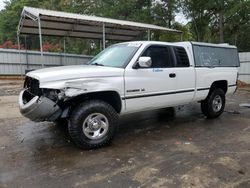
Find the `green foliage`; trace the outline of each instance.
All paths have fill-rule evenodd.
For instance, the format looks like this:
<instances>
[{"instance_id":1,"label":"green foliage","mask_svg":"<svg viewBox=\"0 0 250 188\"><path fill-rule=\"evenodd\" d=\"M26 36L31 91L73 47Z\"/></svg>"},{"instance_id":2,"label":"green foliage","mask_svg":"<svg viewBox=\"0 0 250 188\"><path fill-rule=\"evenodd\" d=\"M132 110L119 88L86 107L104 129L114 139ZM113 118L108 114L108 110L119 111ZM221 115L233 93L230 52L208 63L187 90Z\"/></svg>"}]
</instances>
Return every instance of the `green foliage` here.
<instances>
[{"instance_id":1,"label":"green foliage","mask_svg":"<svg viewBox=\"0 0 250 188\"><path fill-rule=\"evenodd\" d=\"M250 28L250 0L179 0L182 6L182 10L187 17L191 19L190 23L191 29L190 30L197 41L213 42L216 43L220 42L224 42L232 44L237 45L240 50L246 51L250 51L249 44L249 35L248 35Z\"/></svg>"},{"instance_id":2,"label":"green foliage","mask_svg":"<svg viewBox=\"0 0 250 188\"><path fill-rule=\"evenodd\" d=\"M183 40L191 40L217 43L222 40L228 43L237 45L242 51L250 51L249 35L250 29L250 0L118 0L31 0L10 0L5 2L6 6L0 13L0 45L7 41L12 41L15 45L17 27L23 6L39 7L48 9L92 15L149 23L184 31L183 32ZM89 54L95 54L100 51L100 42L96 40L84 39L78 39L66 38L66 52L70 53ZM151 36L153 40L172 41L179 41L181 36L160 32L152 32ZM44 42L54 47L49 49L62 51L63 47L63 38L49 37L44 37ZM25 48L32 49L39 49L39 41L37 36L27 36L25 40L27 41ZM178 12L182 12L190 22L185 25L175 22L175 16ZM147 40L147 35L146 33L137 40L143 39ZM107 45L111 44L118 41L107 41ZM21 38L21 41L24 45L24 38Z\"/></svg>"},{"instance_id":3,"label":"green foliage","mask_svg":"<svg viewBox=\"0 0 250 188\"><path fill-rule=\"evenodd\" d=\"M6 8L1 11L0 12L0 36L1 36L0 40L1 44L3 41L10 40L14 42L16 42L16 33L19 20L23 6L29 6L31 5L35 7L43 7L44 0L12 0L10 1L5 1L6 6L4 7Z\"/></svg>"},{"instance_id":4,"label":"green foliage","mask_svg":"<svg viewBox=\"0 0 250 188\"><path fill-rule=\"evenodd\" d=\"M209 30L209 24L211 20L212 13L211 9L212 3L211 5L211 0L181 0L180 3L182 6L183 13L187 16L187 18L191 19L190 26L192 33L195 37L195 40L198 41L207 41L206 35L208 30Z\"/></svg>"},{"instance_id":5,"label":"green foliage","mask_svg":"<svg viewBox=\"0 0 250 188\"><path fill-rule=\"evenodd\" d=\"M177 0L163 0L161 1L152 1L154 2L152 8L152 12L154 20L154 24L164 26L171 28L172 28L173 22L174 24L175 13L177 13L179 9L178 8Z\"/></svg>"}]
</instances>

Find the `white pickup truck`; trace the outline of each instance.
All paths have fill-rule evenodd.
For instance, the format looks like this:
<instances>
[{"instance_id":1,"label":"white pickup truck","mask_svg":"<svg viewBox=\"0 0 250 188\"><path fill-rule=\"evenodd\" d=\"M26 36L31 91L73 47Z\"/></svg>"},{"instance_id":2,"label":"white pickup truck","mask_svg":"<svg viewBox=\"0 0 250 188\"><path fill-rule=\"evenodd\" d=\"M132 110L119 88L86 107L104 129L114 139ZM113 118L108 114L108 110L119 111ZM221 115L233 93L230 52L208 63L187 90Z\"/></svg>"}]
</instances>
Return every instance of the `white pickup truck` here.
<instances>
[{"instance_id":1,"label":"white pickup truck","mask_svg":"<svg viewBox=\"0 0 250 188\"><path fill-rule=\"evenodd\" d=\"M235 93L239 62L237 47L224 44L213 44L190 42L183 42L173 43L146 41L138 41L133 42L121 43L113 45L103 51L91 60L87 65L73 66L69 66L41 69L27 73L24 85L24 90L20 93L19 102L20 112L26 117L33 121L52 121L67 120L69 133L76 145L85 149L96 148L110 143L114 136L119 123L119 116L123 114L162 108L171 107L197 101L201 103L201 109L204 115L208 118L215 118L219 116L223 113L225 105L225 95Z\"/></svg>"}]
</instances>

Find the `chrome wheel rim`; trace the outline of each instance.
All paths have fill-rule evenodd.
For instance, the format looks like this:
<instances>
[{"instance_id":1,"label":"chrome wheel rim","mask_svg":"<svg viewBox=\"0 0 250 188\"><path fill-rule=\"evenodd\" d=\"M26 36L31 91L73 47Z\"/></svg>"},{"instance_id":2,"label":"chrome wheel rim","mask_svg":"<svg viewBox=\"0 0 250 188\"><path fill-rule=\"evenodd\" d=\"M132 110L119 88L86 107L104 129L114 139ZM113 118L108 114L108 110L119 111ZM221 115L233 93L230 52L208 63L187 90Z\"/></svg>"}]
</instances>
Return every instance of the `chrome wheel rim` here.
<instances>
[{"instance_id":1,"label":"chrome wheel rim","mask_svg":"<svg viewBox=\"0 0 250 188\"><path fill-rule=\"evenodd\" d=\"M92 113L84 120L82 129L85 136L92 140L94 140L102 138L107 132L109 127L109 123L108 120L105 115L104 115L100 113Z\"/></svg>"},{"instance_id":2,"label":"chrome wheel rim","mask_svg":"<svg viewBox=\"0 0 250 188\"><path fill-rule=\"evenodd\" d=\"M212 105L214 113L215 112L219 112L221 110L222 106L222 100L221 96L217 95L216 95L213 100Z\"/></svg>"}]
</instances>

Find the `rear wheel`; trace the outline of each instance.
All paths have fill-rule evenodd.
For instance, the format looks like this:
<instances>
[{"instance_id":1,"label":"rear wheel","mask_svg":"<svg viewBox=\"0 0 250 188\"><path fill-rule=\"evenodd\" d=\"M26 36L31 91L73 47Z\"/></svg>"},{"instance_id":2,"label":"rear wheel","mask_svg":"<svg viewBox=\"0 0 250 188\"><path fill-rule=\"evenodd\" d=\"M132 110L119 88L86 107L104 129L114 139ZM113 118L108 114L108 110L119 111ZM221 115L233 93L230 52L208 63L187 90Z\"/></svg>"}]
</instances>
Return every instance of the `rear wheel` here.
<instances>
[{"instance_id":1,"label":"rear wheel","mask_svg":"<svg viewBox=\"0 0 250 188\"><path fill-rule=\"evenodd\" d=\"M112 106L107 103L103 101L97 100L90 100L92 101L87 101L78 106L72 113L70 118L69 125L68 130L69 128L69 133L72 139L76 145L84 149L91 149L101 147L109 144L112 140L114 136L118 126L118 120L119 118L117 113Z\"/></svg>"},{"instance_id":2,"label":"rear wheel","mask_svg":"<svg viewBox=\"0 0 250 188\"><path fill-rule=\"evenodd\" d=\"M203 114L209 118L216 118L220 116L223 112L225 107L225 93L222 89L218 88L216 88L210 91L208 96L205 100L201 102L201 109Z\"/></svg>"}]
</instances>

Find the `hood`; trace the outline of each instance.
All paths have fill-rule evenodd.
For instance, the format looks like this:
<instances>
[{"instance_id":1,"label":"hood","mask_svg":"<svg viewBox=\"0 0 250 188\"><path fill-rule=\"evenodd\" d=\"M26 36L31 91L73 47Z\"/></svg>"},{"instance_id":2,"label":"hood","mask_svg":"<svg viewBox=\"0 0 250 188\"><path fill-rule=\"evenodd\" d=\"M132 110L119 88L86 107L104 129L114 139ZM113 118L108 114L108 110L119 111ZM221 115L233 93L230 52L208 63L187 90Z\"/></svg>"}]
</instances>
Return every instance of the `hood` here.
<instances>
[{"instance_id":1,"label":"hood","mask_svg":"<svg viewBox=\"0 0 250 188\"><path fill-rule=\"evenodd\" d=\"M27 76L32 77L40 81L40 83L58 81L67 80L71 80L85 78L106 77L114 77L123 76L124 70L123 68L118 68L101 66L91 65L76 65L72 66L63 66L50 68L46 68L33 71L27 73Z\"/></svg>"}]
</instances>

